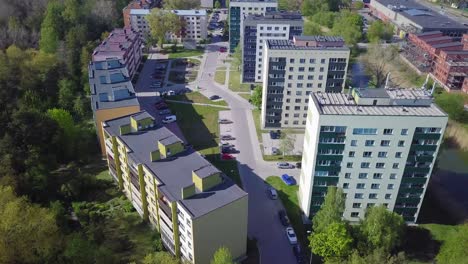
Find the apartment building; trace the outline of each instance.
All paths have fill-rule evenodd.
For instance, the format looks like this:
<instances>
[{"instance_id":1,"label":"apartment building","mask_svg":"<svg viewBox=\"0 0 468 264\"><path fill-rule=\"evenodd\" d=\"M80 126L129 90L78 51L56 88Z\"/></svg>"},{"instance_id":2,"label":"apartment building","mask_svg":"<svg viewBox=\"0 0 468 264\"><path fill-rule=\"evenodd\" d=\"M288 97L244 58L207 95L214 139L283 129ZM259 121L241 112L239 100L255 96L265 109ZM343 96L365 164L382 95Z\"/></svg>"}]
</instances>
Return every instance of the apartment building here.
<instances>
[{"instance_id":1,"label":"apartment building","mask_svg":"<svg viewBox=\"0 0 468 264\"><path fill-rule=\"evenodd\" d=\"M308 110L309 96L312 92L339 92L343 89L347 71L350 51L341 37L325 36L294 36L292 41L286 40L266 40L263 45L263 85L261 121L262 128L278 128L282 127L297 128L305 128Z\"/></svg>"},{"instance_id":2,"label":"apartment building","mask_svg":"<svg viewBox=\"0 0 468 264\"><path fill-rule=\"evenodd\" d=\"M236 259L246 255L247 230L248 196L235 183L191 148L185 146L184 142L165 127L157 124L152 116L144 111L103 122L103 134L110 173L141 216L149 221L160 233L165 247L178 258L189 263L202 264L209 263L216 250L222 246L227 247Z\"/></svg>"},{"instance_id":3,"label":"apartment building","mask_svg":"<svg viewBox=\"0 0 468 264\"><path fill-rule=\"evenodd\" d=\"M277 0L233 0L229 2L229 44L230 52L233 53L235 49L241 43L241 36L243 36L243 22L246 17L250 15L259 14L263 15L268 12L277 11Z\"/></svg>"},{"instance_id":4,"label":"apartment building","mask_svg":"<svg viewBox=\"0 0 468 264\"><path fill-rule=\"evenodd\" d=\"M208 18L206 10L202 9L200 10L172 10L172 12L177 15L181 19L182 23L182 28L180 32L174 33L167 33L165 38L169 41L174 40L180 41L187 40L191 40L200 41L207 38L208 33L207 28L207 22ZM150 14L151 10L149 9L135 9L130 11L130 25L132 29L140 33L143 37L147 36L150 32L150 28L147 22L146 17Z\"/></svg>"},{"instance_id":5,"label":"apartment building","mask_svg":"<svg viewBox=\"0 0 468 264\"><path fill-rule=\"evenodd\" d=\"M263 43L267 40L271 39L282 40L292 40L294 36L302 35L304 23L302 16L299 12L290 12L279 11L275 12L269 12L264 15L260 14L250 15L245 18L243 25L244 28L242 38L242 82L247 83L261 82L263 65L262 59L263 53Z\"/></svg>"},{"instance_id":6,"label":"apartment building","mask_svg":"<svg viewBox=\"0 0 468 264\"><path fill-rule=\"evenodd\" d=\"M124 26L125 28L129 28L131 27L130 16L130 11L135 9L150 9L161 5L161 0L132 0L127 6L123 8L122 12L123 14Z\"/></svg>"},{"instance_id":7,"label":"apartment building","mask_svg":"<svg viewBox=\"0 0 468 264\"><path fill-rule=\"evenodd\" d=\"M101 153L104 155L106 154L101 122L108 120L138 112L140 111L140 106L135 94L129 73L123 60L115 59L106 59L108 60L91 62L88 66L89 81L91 97L91 106L101 149Z\"/></svg>"},{"instance_id":8,"label":"apartment building","mask_svg":"<svg viewBox=\"0 0 468 264\"><path fill-rule=\"evenodd\" d=\"M142 43L140 38L139 33L129 28L125 28L123 29L114 29L104 41L102 41L100 45L93 50L92 59L94 61L104 61L108 59L117 59L122 60L127 67L130 77L134 75L137 70L142 58L142 54L141 47Z\"/></svg>"},{"instance_id":9,"label":"apartment building","mask_svg":"<svg viewBox=\"0 0 468 264\"><path fill-rule=\"evenodd\" d=\"M384 205L391 211L401 214L408 223L416 223L420 209L436 159L448 119L447 115L433 103L433 99L429 92L422 90L388 89L362 89L356 88L349 94L337 93L315 92L310 95L299 187L299 196L300 206L307 216L312 216L319 210L327 191L328 186L342 187L346 197L344 219L354 222L364 218L366 208L376 205Z\"/></svg>"}]
</instances>

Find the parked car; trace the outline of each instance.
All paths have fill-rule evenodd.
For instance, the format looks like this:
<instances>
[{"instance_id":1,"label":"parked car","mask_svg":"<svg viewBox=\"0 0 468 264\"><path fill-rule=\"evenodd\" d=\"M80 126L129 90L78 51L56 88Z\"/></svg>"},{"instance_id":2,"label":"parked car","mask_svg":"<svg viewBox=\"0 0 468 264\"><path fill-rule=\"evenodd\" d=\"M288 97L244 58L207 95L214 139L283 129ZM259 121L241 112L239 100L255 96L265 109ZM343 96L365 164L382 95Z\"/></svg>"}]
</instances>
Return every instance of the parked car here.
<instances>
[{"instance_id":1,"label":"parked car","mask_svg":"<svg viewBox=\"0 0 468 264\"><path fill-rule=\"evenodd\" d=\"M159 111L159 115L164 115L171 114L171 111L169 109L165 109L161 111Z\"/></svg>"},{"instance_id":2,"label":"parked car","mask_svg":"<svg viewBox=\"0 0 468 264\"><path fill-rule=\"evenodd\" d=\"M302 249L299 244L293 246L293 253L295 256L298 264L305 264L306 262L306 257Z\"/></svg>"},{"instance_id":3,"label":"parked car","mask_svg":"<svg viewBox=\"0 0 468 264\"><path fill-rule=\"evenodd\" d=\"M270 197L272 200L276 200L278 197L277 191L273 188L269 188L268 191L268 193Z\"/></svg>"},{"instance_id":4,"label":"parked car","mask_svg":"<svg viewBox=\"0 0 468 264\"><path fill-rule=\"evenodd\" d=\"M284 210L280 210L278 213L279 218L283 226L289 226L290 224L289 218L288 217L285 211Z\"/></svg>"},{"instance_id":5,"label":"parked car","mask_svg":"<svg viewBox=\"0 0 468 264\"><path fill-rule=\"evenodd\" d=\"M170 89L167 93L167 96L172 96L176 95L175 91L171 90Z\"/></svg>"},{"instance_id":6,"label":"parked car","mask_svg":"<svg viewBox=\"0 0 468 264\"><path fill-rule=\"evenodd\" d=\"M210 96L209 99L212 100L216 100L221 99L221 97L217 95L212 95L214 96Z\"/></svg>"},{"instance_id":7,"label":"parked car","mask_svg":"<svg viewBox=\"0 0 468 264\"><path fill-rule=\"evenodd\" d=\"M272 147L272 155L278 155L279 153L279 149L275 147Z\"/></svg>"},{"instance_id":8,"label":"parked car","mask_svg":"<svg viewBox=\"0 0 468 264\"><path fill-rule=\"evenodd\" d=\"M291 176L287 174L283 174L281 177L281 178L286 185L291 186L296 184L296 183L295 179Z\"/></svg>"},{"instance_id":9,"label":"parked car","mask_svg":"<svg viewBox=\"0 0 468 264\"><path fill-rule=\"evenodd\" d=\"M294 165L291 164L287 162L278 162L277 164L277 168L284 169L290 169L294 168Z\"/></svg>"},{"instance_id":10,"label":"parked car","mask_svg":"<svg viewBox=\"0 0 468 264\"><path fill-rule=\"evenodd\" d=\"M238 151L234 148L230 146L222 146L221 149L221 153L238 153Z\"/></svg>"},{"instance_id":11,"label":"parked car","mask_svg":"<svg viewBox=\"0 0 468 264\"><path fill-rule=\"evenodd\" d=\"M230 143L226 142L222 142L221 141L220 146L225 147L234 147L234 145Z\"/></svg>"},{"instance_id":12,"label":"parked car","mask_svg":"<svg viewBox=\"0 0 468 264\"><path fill-rule=\"evenodd\" d=\"M155 104L155 108L159 110L166 109L168 108L167 104L165 102L161 101L162 102L159 102Z\"/></svg>"},{"instance_id":13,"label":"parked car","mask_svg":"<svg viewBox=\"0 0 468 264\"><path fill-rule=\"evenodd\" d=\"M272 139L279 139L281 135L281 133L278 129L278 131L271 131L269 132L271 140Z\"/></svg>"},{"instance_id":14,"label":"parked car","mask_svg":"<svg viewBox=\"0 0 468 264\"><path fill-rule=\"evenodd\" d=\"M286 231L286 234L288 238L290 244L295 245L297 244L297 237L292 227L287 227L285 231Z\"/></svg>"},{"instance_id":15,"label":"parked car","mask_svg":"<svg viewBox=\"0 0 468 264\"><path fill-rule=\"evenodd\" d=\"M300 169L302 165L302 163L301 162L297 162L295 165L296 168Z\"/></svg>"},{"instance_id":16,"label":"parked car","mask_svg":"<svg viewBox=\"0 0 468 264\"><path fill-rule=\"evenodd\" d=\"M174 115L169 115L171 116L167 116L161 121L166 124L175 122L176 120L176 116Z\"/></svg>"},{"instance_id":17,"label":"parked car","mask_svg":"<svg viewBox=\"0 0 468 264\"><path fill-rule=\"evenodd\" d=\"M235 138L230 135L226 134L227 135L221 135L220 138L222 140L234 140Z\"/></svg>"},{"instance_id":18,"label":"parked car","mask_svg":"<svg viewBox=\"0 0 468 264\"><path fill-rule=\"evenodd\" d=\"M219 119L218 122L220 124L228 124L233 123L231 120L227 119Z\"/></svg>"},{"instance_id":19,"label":"parked car","mask_svg":"<svg viewBox=\"0 0 468 264\"><path fill-rule=\"evenodd\" d=\"M227 48L225 47L220 47L219 50L219 52L226 52L227 50Z\"/></svg>"},{"instance_id":20,"label":"parked car","mask_svg":"<svg viewBox=\"0 0 468 264\"><path fill-rule=\"evenodd\" d=\"M224 160L231 160L236 158L233 156L234 155L223 153L225 154L221 154L221 159Z\"/></svg>"}]
</instances>

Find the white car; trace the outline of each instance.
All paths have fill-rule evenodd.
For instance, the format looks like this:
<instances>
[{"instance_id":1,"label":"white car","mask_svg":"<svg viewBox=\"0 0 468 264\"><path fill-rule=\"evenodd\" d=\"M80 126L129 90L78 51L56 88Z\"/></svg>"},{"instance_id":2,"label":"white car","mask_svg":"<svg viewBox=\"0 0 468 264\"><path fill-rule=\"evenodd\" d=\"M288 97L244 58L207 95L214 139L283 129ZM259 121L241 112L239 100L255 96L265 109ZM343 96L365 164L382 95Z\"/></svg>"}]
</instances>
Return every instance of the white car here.
<instances>
[{"instance_id":1,"label":"white car","mask_svg":"<svg viewBox=\"0 0 468 264\"><path fill-rule=\"evenodd\" d=\"M174 115L169 115L171 116L167 116L161 121L166 124L171 123L176 121L176 116Z\"/></svg>"},{"instance_id":2,"label":"white car","mask_svg":"<svg viewBox=\"0 0 468 264\"><path fill-rule=\"evenodd\" d=\"M290 244L294 245L297 244L297 237L292 227L287 227L286 230L286 234L288 238Z\"/></svg>"},{"instance_id":3,"label":"white car","mask_svg":"<svg viewBox=\"0 0 468 264\"><path fill-rule=\"evenodd\" d=\"M278 162L277 164L277 168L284 169L290 169L294 168L294 165L291 164L287 162Z\"/></svg>"},{"instance_id":4,"label":"white car","mask_svg":"<svg viewBox=\"0 0 468 264\"><path fill-rule=\"evenodd\" d=\"M277 191L273 188L269 188L268 191L268 193L270 197L272 200L276 200L278 197Z\"/></svg>"}]
</instances>

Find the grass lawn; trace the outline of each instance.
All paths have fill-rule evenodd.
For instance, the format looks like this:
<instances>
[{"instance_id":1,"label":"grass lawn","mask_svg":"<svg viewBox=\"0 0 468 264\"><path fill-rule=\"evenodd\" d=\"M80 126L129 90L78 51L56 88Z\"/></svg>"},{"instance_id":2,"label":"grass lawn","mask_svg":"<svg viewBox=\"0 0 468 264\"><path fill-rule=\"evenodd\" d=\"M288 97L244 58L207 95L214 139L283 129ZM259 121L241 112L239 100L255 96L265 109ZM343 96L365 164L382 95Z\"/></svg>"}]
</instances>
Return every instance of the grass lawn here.
<instances>
[{"instance_id":1,"label":"grass lawn","mask_svg":"<svg viewBox=\"0 0 468 264\"><path fill-rule=\"evenodd\" d=\"M239 95L248 101L250 100L251 96L250 94L239 93L238 95Z\"/></svg>"},{"instance_id":2,"label":"grass lawn","mask_svg":"<svg viewBox=\"0 0 468 264\"><path fill-rule=\"evenodd\" d=\"M261 128L261 121L260 117L261 111L260 109L256 109L252 110L252 113L256 129L257 135L259 141L262 142L262 133L266 133L269 131L263 130Z\"/></svg>"},{"instance_id":3,"label":"grass lawn","mask_svg":"<svg viewBox=\"0 0 468 264\"><path fill-rule=\"evenodd\" d=\"M277 190L280 198L286 210L292 226L293 227L300 242L302 247L307 250L309 243L306 234L305 228L302 222L301 213L300 206L299 208L297 195L298 187L297 185L292 186L288 186L277 176L270 176L265 181Z\"/></svg>"},{"instance_id":4,"label":"grass lawn","mask_svg":"<svg viewBox=\"0 0 468 264\"><path fill-rule=\"evenodd\" d=\"M165 52L168 52L169 59L180 58L198 56L203 55L204 51L203 49L189 50L182 49L178 49L177 52L174 53L169 50L171 49L165 49Z\"/></svg>"},{"instance_id":5,"label":"grass lawn","mask_svg":"<svg viewBox=\"0 0 468 264\"><path fill-rule=\"evenodd\" d=\"M300 162L302 158L302 156L298 155L285 155L284 157L281 155L263 155L263 159L266 161L287 161L296 162Z\"/></svg>"},{"instance_id":6,"label":"grass lawn","mask_svg":"<svg viewBox=\"0 0 468 264\"><path fill-rule=\"evenodd\" d=\"M214 78L215 82L219 83L219 84L223 85L225 84L226 76L226 71L216 71L215 74Z\"/></svg>"},{"instance_id":7,"label":"grass lawn","mask_svg":"<svg viewBox=\"0 0 468 264\"><path fill-rule=\"evenodd\" d=\"M227 104L224 100L218 101L213 101L209 99L203 95L199 92L192 92L190 93L168 97L168 99L173 100L184 101L196 103L210 104L223 106L227 106Z\"/></svg>"},{"instance_id":8,"label":"grass lawn","mask_svg":"<svg viewBox=\"0 0 468 264\"><path fill-rule=\"evenodd\" d=\"M230 72L229 87L232 91L241 92L250 92L250 84L241 84L240 79L240 71L231 70Z\"/></svg>"},{"instance_id":9,"label":"grass lawn","mask_svg":"<svg viewBox=\"0 0 468 264\"><path fill-rule=\"evenodd\" d=\"M218 123L219 111L224 110L216 107L181 104L167 102L172 112L178 116L177 122L185 137L188 141L196 150L205 155L207 159L215 165L218 169L222 171L237 183L241 188L242 186L237 165L237 161L234 160L224 161L220 159L219 142L219 134Z\"/></svg>"}]
</instances>

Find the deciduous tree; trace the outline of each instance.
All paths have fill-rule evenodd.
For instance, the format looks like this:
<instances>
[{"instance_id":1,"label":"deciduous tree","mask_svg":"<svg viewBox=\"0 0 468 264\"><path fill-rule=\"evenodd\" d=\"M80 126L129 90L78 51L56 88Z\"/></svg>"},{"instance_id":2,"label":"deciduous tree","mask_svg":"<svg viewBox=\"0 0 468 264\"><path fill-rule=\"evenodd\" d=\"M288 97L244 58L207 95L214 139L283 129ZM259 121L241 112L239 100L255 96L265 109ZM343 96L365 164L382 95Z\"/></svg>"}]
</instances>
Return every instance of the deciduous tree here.
<instances>
[{"instance_id":1,"label":"deciduous tree","mask_svg":"<svg viewBox=\"0 0 468 264\"><path fill-rule=\"evenodd\" d=\"M282 153L283 157L284 157L285 154L292 154L290 153L294 150L295 140L295 135L289 130L283 130L281 134L280 145L280 149Z\"/></svg>"},{"instance_id":2,"label":"deciduous tree","mask_svg":"<svg viewBox=\"0 0 468 264\"><path fill-rule=\"evenodd\" d=\"M339 14L334 20L333 27L331 33L334 35L342 36L347 44L352 46L357 44L361 40L362 36L362 29L363 25L362 18L359 14L351 12L347 10L342 10Z\"/></svg>"},{"instance_id":3,"label":"deciduous tree","mask_svg":"<svg viewBox=\"0 0 468 264\"><path fill-rule=\"evenodd\" d=\"M438 263L455 264L462 263L466 263L467 258L468 254L468 223L459 226L459 229L443 243L439 252L436 258Z\"/></svg>"},{"instance_id":4,"label":"deciduous tree","mask_svg":"<svg viewBox=\"0 0 468 264\"><path fill-rule=\"evenodd\" d=\"M50 1L48 4L46 14L41 26L41 37L39 43L41 50L47 53L55 53L57 50L60 38L61 28L63 21L61 15L63 9L60 3L56 1Z\"/></svg>"},{"instance_id":5,"label":"deciduous tree","mask_svg":"<svg viewBox=\"0 0 468 264\"><path fill-rule=\"evenodd\" d=\"M159 47L162 48L162 46L165 41L166 34L171 32L174 33L178 33L181 27L181 23L179 17L173 13L168 11L155 8L151 12L147 17L148 22L150 29L151 34L153 38L157 40Z\"/></svg>"},{"instance_id":6,"label":"deciduous tree","mask_svg":"<svg viewBox=\"0 0 468 264\"><path fill-rule=\"evenodd\" d=\"M367 33L368 40L371 42L376 43L380 42L381 40L388 41L392 39L393 35L393 27L391 24L385 23L379 20L375 20L369 27Z\"/></svg>"},{"instance_id":7,"label":"deciduous tree","mask_svg":"<svg viewBox=\"0 0 468 264\"><path fill-rule=\"evenodd\" d=\"M170 253L164 252L156 252L154 253L153 253L146 255L143 261L143 264L178 264L178 262Z\"/></svg>"},{"instance_id":8,"label":"deciduous tree","mask_svg":"<svg viewBox=\"0 0 468 264\"><path fill-rule=\"evenodd\" d=\"M257 85L254 90L251 97L251 102L255 107L260 108L261 108L262 100L262 90L263 90L261 85Z\"/></svg>"},{"instance_id":9,"label":"deciduous tree","mask_svg":"<svg viewBox=\"0 0 468 264\"><path fill-rule=\"evenodd\" d=\"M367 72L372 76L373 80L373 84L378 88L382 87L385 83L386 78L389 72L389 64L393 62L398 54L396 48L392 46L383 47L382 45L371 44L368 48L366 54L361 57L361 61L364 65Z\"/></svg>"},{"instance_id":10,"label":"deciduous tree","mask_svg":"<svg viewBox=\"0 0 468 264\"><path fill-rule=\"evenodd\" d=\"M316 233L315 231L310 237L310 245L313 253L323 257L326 261L331 260L336 258L340 259L347 256L351 252L353 240L348 231L345 223L339 222L332 223L322 232Z\"/></svg>"},{"instance_id":11,"label":"deciduous tree","mask_svg":"<svg viewBox=\"0 0 468 264\"><path fill-rule=\"evenodd\" d=\"M228 248L224 247L220 247L215 253L210 263L213 264L234 264L233 260L232 262L232 257L231 253Z\"/></svg>"},{"instance_id":12,"label":"deciduous tree","mask_svg":"<svg viewBox=\"0 0 468 264\"><path fill-rule=\"evenodd\" d=\"M327 191L324 201L320 209L317 213L313 218L313 229L315 233L324 232L330 224L342 222L342 215L344 211L345 205L345 200L343 192L341 188L330 186Z\"/></svg>"},{"instance_id":13,"label":"deciduous tree","mask_svg":"<svg viewBox=\"0 0 468 264\"><path fill-rule=\"evenodd\" d=\"M169 10L184 10L195 9L199 8L200 4L200 1L194 0L167 0L169 1L164 1L163 8Z\"/></svg>"}]
</instances>

